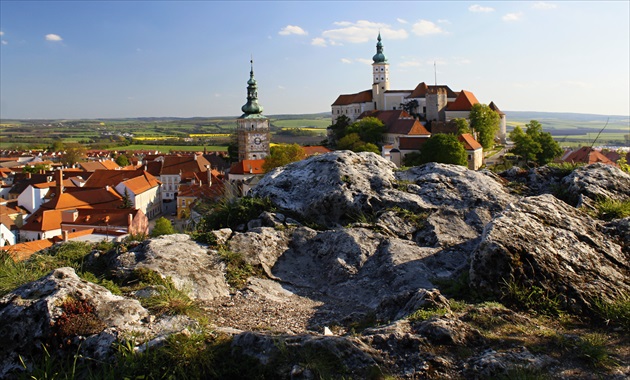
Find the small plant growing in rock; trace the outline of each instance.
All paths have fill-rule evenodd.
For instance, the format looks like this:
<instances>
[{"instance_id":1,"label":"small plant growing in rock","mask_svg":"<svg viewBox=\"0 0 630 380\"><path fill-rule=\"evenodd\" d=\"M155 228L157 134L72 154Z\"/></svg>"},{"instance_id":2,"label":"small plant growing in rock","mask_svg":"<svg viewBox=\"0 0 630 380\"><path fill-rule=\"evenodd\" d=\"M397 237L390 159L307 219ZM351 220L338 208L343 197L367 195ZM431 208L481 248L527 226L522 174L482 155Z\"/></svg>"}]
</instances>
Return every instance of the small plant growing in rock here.
<instances>
[{"instance_id":1,"label":"small plant growing in rock","mask_svg":"<svg viewBox=\"0 0 630 380\"><path fill-rule=\"evenodd\" d=\"M235 289L240 289L246 284L247 278L253 275L262 275L261 270L256 268L247 262L240 253L234 252L222 247L218 250L218 254L226 266L226 280L231 287Z\"/></svg>"},{"instance_id":2,"label":"small plant growing in rock","mask_svg":"<svg viewBox=\"0 0 630 380\"><path fill-rule=\"evenodd\" d=\"M514 281L504 281L504 298L505 300L525 309L533 311L544 315L553 316L557 316L562 314L559 300L554 296L550 295L538 286L532 286L526 287L521 285Z\"/></svg>"},{"instance_id":3,"label":"small plant growing in rock","mask_svg":"<svg viewBox=\"0 0 630 380\"><path fill-rule=\"evenodd\" d=\"M426 309L421 309L417 310L408 316L407 315L407 319L411 322L421 322L430 319L434 317L440 317L445 315L449 313L449 309L445 308L428 308Z\"/></svg>"},{"instance_id":4,"label":"small plant growing in rock","mask_svg":"<svg viewBox=\"0 0 630 380\"><path fill-rule=\"evenodd\" d=\"M600 299L596 299L592 302L595 308L595 312L599 318L607 324L621 326L625 331L630 331L630 295L626 294L623 294L611 302Z\"/></svg>"},{"instance_id":5,"label":"small plant growing in rock","mask_svg":"<svg viewBox=\"0 0 630 380\"><path fill-rule=\"evenodd\" d=\"M595 367L611 367L616 366L619 364L617 360L611 356L611 354L607 347L608 338L604 335L599 333L591 333L580 337L576 344L576 347L579 357L585 360Z\"/></svg>"},{"instance_id":6,"label":"small plant growing in rock","mask_svg":"<svg viewBox=\"0 0 630 380\"><path fill-rule=\"evenodd\" d=\"M98 317L92 304L86 300L79 300L69 297L61 304L62 314L55 320L53 328L54 334L57 338L62 339L79 335L83 336L95 334L101 332L106 326Z\"/></svg>"},{"instance_id":7,"label":"small plant growing in rock","mask_svg":"<svg viewBox=\"0 0 630 380\"><path fill-rule=\"evenodd\" d=\"M595 216L601 219L605 220L609 220L623 218L630 216L630 199L624 201L606 198L598 200L595 205L597 211Z\"/></svg>"}]
</instances>

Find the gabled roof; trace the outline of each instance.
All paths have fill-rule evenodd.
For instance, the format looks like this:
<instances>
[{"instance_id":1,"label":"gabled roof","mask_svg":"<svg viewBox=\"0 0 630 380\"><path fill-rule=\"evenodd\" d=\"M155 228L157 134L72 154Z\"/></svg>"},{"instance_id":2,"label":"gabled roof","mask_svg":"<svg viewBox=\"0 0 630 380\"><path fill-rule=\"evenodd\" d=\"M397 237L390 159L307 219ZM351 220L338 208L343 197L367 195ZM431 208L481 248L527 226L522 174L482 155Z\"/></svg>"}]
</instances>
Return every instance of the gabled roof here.
<instances>
[{"instance_id":1,"label":"gabled roof","mask_svg":"<svg viewBox=\"0 0 630 380\"><path fill-rule=\"evenodd\" d=\"M358 93L350 94L340 95L332 105L333 106L338 106L354 104L372 102L373 100L372 94L372 90L366 90Z\"/></svg>"},{"instance_id":2,"label":"gabled roof","mask_svg":"<svg viewBox=\"0 0 630 380\"><path fill-rule=\"evenodd\" d=\"M377 110L373 111L366 111L359 116L359 120L368 117L374 117L382 121L386 128L385 133L407 135L430 135L430 132L417 120L403 110L394 110L380 111Z\"/></svg>"},{"instance_id":3,"label":"gabled roof","mask_svg":"<svg viewBox=\"0 0 630 380\"><path fill-rule=\"evenodd\" d=\"M499 115L504 116L505 114L505 112L504 114L492 100L489 105L488 105L490 109L491 109L499 114Z\"/></svg>"},{"instance_id":4,"label":"gabled roof","mask_svg":"<svg viewBox=\"0 0 630 380\"><path fill-rule=\"evenodd\" d=\"M589 147L582 147L574 151L569 154L564 160L565 162L580 163L591 164L599 162L610 165L616 165L616 163L612 161L601 153L600 152Z\"/></svg>"},{"instance_id":5,"label":"gabled roof","mask_svg":"<svg viewBox=\"0 0 630 380\"><path fill-rule=\"evenodd\" d=\"M468 91L462 90L454 101L447 104L447 111L470 111L473 105L480 103L476 98L473 93Z\"/></svg>"},{"instance_id":6,"label":"gabled roof","mask_svg":"<svg viewBox=\"0 0 630 380\"><path fill-rule=\"evenodd\" d=\"M263 159L259 159L255 160L244 160L237 163L233 164L230 170L230 174L264 174L264 170L263 170L262 166L265 160Z\"/></svg>"},{"instance_id":7,"label":"gabled roof","mask_svg":"<svg viewBox=\"0 0 630 380\"><path fill-rule=\"evenodd\" d=\"M139 211L135 209L122 209L119 208L115 209L78 209L78 217L73 222L67 221L60 222L60 228L63 223L64 228L71 226L93 226L97 227L116 226L127 226L129 214L130 214L135 218Z\"/></svg>"},{"instance_id":8,"label":"gabled roof","mask_svg":"<svg viewBox=\"0 0 630 380\"><path fill-rule=\"evenodd\" d=\"M420 82L416 87L411 93L411 94L406 97L407 99L416 98L425 98L427 93L440 89L445 90L448 98L456 98L458 94L454 92L446 85L428 85L424 82Z\"/></svg>"},{"instance_id":9,"label":"gabled roof","mask_svg":"<svg viewBox=\"0 0 630 380\"><path fill-rule=\"evenodd\" d=\"M40 208L28 218L27 222L22 226L21 230L30 231L39 231L44 232L59 229L61 228L62 211L58 210L45 210Z\"/></svg>"},{"instance_id":10,"label":"gabled roof","mask_svg":"<svg viewBox=\"0 0 630 380\"><path fill-rule=\"evenodd\" d=\"M111 208L116 208L122 204L122 197L111 187L107 188L91 189L76 188L72 191L67 191L57 195L49 201L43 204L40 208L51 210L62 210L74 208L96 208L100 209Z\"/></svg>"},{"instance_id":11,"label":"gabled roof","mask_svg":"<svg viewBox=\"0 0 630 380\"><path fill-rule=\"evenodd\" d=\"M96 170L88 179L82 188L103 188L106 186L117 186L119 183L131 180L137 178L148 178L149 175L152 182L157 180L154 176L143 170ZM160 184L158 183L154 185Z\"/></svg>"},{"instance_id":12,"label":"gabled roof","mask_svg":"<svg viewBox=\"0 0 630 380\"><path fill-rule=\"evenodd\" d=\"M164 157L164 161L161 170L160 175L178 175L181 173L185 173L206 172L206 166L211 164L201 155L194 154L196 155L176 156L168 155Z\"/></svg>"},{"instance_id":13,"label":"gabled roof","mask_svg":"<svg viewBox=\"0 0 630 380\"><path fill-rule=\"evenodd\" d=\"M140 194L148 190L159 186L162 183L149 173L143 170L140 175L122 182L127 188L136 195Z\"/></svg>"},{"instance_id":14,"label":"gabled roof","mask_svg":"<svg viewBox=\"0 0 630 380\"><path fill-rule=\"evenodd\" d=\"M210 187L206 185L201 185L197 184L193 185L189 184L180 185L178 189L178 198L182 197L203 198L215 198L220 196L223 192L224 187L223 182L212 183L214 184Z\"/></svg>"},{"instance_id":15,"label":"gabled roof","mask_svg":"<svg viewBox=\"0 0 630 380\"><path fill-rule=\"evenodd\" d=\"M482 149L482 146L476 141L472 135L468 133L465 133L458 136L458 140L464 144L465 151L466 150L475 150Z\"/></svg>"},{"instance_id":16,"label":"gabled roof","mask_svg":"<svg viewBox=\"0 0 630 380\"><path fill-rule=\"evenodd\" d=\"M9 230L13 230L18 228L17 227L14 220L11 218L6 214L0 214L0 224L2 224L6 226Z\"/></svg>"},{"instance_id":17,"label":"gabled roof","mask_svg":"<svg viewBox=\"0 0 630 380\"><path fill-rule=\"evenodd\" d=\"M78 164L83 170L92 172L98 170L119 170L121 167L112 160L102 160L104 161L82 162Z\"/></svg>"},{"instance_id":18,"label":"gabled roof","mask_svg":"<svg viewBox=\"0 0 630 380\"><path fill-rule=\"evenodd\" d=\"M54 244L50 239L45 239L43 240L38 240L27 242L1 247L0 246L0 250L8 252L11 257L16 261L22 261L28 259L32 255L37 252L50 247Z\"/></svg>"}]
</instances>

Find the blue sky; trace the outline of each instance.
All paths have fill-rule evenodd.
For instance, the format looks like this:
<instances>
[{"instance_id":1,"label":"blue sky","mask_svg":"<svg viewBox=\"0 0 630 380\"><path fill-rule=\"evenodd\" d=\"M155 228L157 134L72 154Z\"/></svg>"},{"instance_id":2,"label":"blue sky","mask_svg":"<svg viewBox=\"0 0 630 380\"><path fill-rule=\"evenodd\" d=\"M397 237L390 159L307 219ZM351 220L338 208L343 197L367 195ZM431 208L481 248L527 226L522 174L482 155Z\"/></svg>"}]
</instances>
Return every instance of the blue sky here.
<instances>
[{"instance_id":1,"label":"blue sky","mask_svg":"<svg viewBox=\"0 0 630 380\"><path fill-rule=\"evenodd\" d=\"M380 30L390 67L391 89L412 89L420 82L434 83L434 61L438 83L473 92L482 104L494 101L502 110L592 113L606 115L630 115L630 1L598 2L464 2L403 2L317 1L311 2L123 1L0 1L0 118L101 118L159 116L236 116L245 102L250 58L253 54L255 75L259 85L259 99L267 115L326 112L339 94L371 89L371 58L375 53L376 36Z\"/></svg>"}]
</instances>

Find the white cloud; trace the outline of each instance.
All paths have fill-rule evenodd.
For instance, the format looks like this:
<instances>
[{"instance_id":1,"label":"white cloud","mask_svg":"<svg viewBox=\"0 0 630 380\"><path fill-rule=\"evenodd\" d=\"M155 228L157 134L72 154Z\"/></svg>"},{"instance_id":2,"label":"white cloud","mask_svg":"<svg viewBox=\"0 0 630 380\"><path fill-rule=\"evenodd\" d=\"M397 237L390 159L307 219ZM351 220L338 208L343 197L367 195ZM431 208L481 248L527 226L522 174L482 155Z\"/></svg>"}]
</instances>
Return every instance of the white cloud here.
<instances>
[{"instance_id":1,"label":"white cloud","mask_svg":"<svg viewBox=\"0 0 630 380\"><path fill-rule=\"evenodd\" d=\"M346 58L342 58L341 61L343 63L347 64L351 64L352 62L351 60Z\"/></svg>"},{"instance_id":2,"label":"white cloud","mask_svg":"<svg viewBox=\"0 0 630 380\"><path fill-rule=\"evenodd\" d=\"M382 23L377 23L364 20L360 20L356 22L341 21L333 23L340 28L326 30L322 33L322 37L327 39L331 45L337 44L345 42L352 43L361 43L375 40L379 32L386 39L392 40L397 39L404 39L408 37L408 32L403 29L392 29L389 25Z\"/></svg>"},{"instance_id":3,"label":"white cloud","mask_svg":"<svg viewBox=\"0 0 630 380\"><path fill-rule=\"evenodd\" d=\"M430 21L426 20L420 20L414 24L412 29L415 34L419 36L423 36L437 34L445 34L447 33L434 23Z\"/></svg>"},{"instance_id":4,"label":"white cloud","mask_svg":"<svg viewBox=\"0 0 630 380\"><path fill-rule=\"evenodd\" d=\"M437 22L443 24L449 24L450 26L451 22L447 19L438 19Z\"/></svg>"},{"instance_id":5,"label":"white cloud","mask_svg":"<svg viewBox=\"0 0 630 380\"><path fill-rule=\"evenodd\" d=\"M62 37L56 34L47 34L45 37L46 40L48 41L52 41L57 42L62 41Z\"/></svg>"},{"instance_id":6,"label":"white cloud","mask_svg":"<svg viewBox=\"0 0 630 380\"><path fill-rule=\"evenodd\" d=\"M541 1L534 3L532 6L533 9L544 10L554 9L557 8L557 5L552 3L548 3L543 1Z\"/></svg>"},{"instance_id":7,"label":"white cloud","mask_svg":"<svg viewBox=\"0 0 630 380\"><path fill-rule=\"evenodd\" d=\"M417 67L422 66L422 63L416 60L406 60L408 61L404 61L399 64L399 67L405 68L406 67Z\"/></svg>"},{"instance_id":8,"label":"white cloud","mask_svg":"<svg viewBox=\"0 0 630 380\"><path fill-rule=\"evenodd\" d=\"M362 58L359 58L355 60L357 61L364 64L371 65L373 62L373 60L369 59Z\"/></svg>"},{"instance_id":9,"label":"white cloud","mask_svg":"<svg viewBox=\"0 0 630 380\"><path fill-rule=\"evenodd\" d=\"M508 22L520 20L523 15L522 11L517 13L509 13L503 16L503 20Z\"/></svg>"},{"instance_id":10,"label":"white cloud","mask_svg":"<svg viewBox=\"0 0 630 380\"><path fill-rule=\"evenodd\" d=\"M479 13L480 12L485 13L489 12L493 12L495 9L491 7L486 7L476 4L472 5L467 9L471 12Z\"/></svg>"},{"instance_id":11,"label":"white cloud","mask_svg":"<svg viewBox=\"0 0 630 380\"><path fill-rule=\"evenodd\" d=\"M0 31L0 36L3 36L4 34L4 32L2 31Z\"/></svg>"},{"instance_id":12,"label":"white cloud","mask_svg":"<svg viewBox=\"0 0 630 380\"><path fill-rule=\"evenodd\" d=\"M0 44L1 43L3 45L8 45L8 41L5 40L1 40Z\"/></svg>"},{"instance_id":13,"label":"white cloud","mask_svg":"<svg viewBox=\"0 0 630 380\"><path fill-rule=\"evenodd\" d=\"M324 38L316 37L318 38L313 38L311 42L311 45L323 47L326 47L327 45L326 41Z\"/></svg>"},{"instance_id":14,"label":"white cloud","mask_svg":"<svg viewBox=\"0 0 630 380\"><path fill-rule=\"evenodd\" d=\"M406 24L409 22L401 18L397 18L397 21L402 24Z\"/></svg>"},{"instance_id":15,"label":"white cloud","mask_svg":"<svg viewBox=\"0 0 630 380\"><path fill-rule=\"evenodd\" d=\"M281 85L278 85L278 89L283 90L287 88Z\"/></svg>"},{"instance_id":16,"label":"white cloud","mask_svg":"<svg viewBox=\"0 0 630 380\"><path fill-rule=\"evenodd\" d=\"M291 34L298 35L307 35L308 33L300 27L298 26L290 25L285 26L287 27L282 28L278 34L283 35L293 35Z\"/></svg>"}]
</instances>

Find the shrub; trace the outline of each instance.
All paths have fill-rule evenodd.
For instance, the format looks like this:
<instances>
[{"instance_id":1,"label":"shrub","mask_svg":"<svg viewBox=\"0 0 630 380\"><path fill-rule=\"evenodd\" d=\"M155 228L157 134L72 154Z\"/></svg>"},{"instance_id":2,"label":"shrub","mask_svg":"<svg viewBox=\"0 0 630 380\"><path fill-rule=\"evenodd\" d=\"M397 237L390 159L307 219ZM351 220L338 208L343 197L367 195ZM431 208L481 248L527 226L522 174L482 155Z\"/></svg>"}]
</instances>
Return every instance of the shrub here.
<instances>
[{"instance_id":1,"label":"shrub","mask_svg":"<svg viewBox=\"0 0 630 380\"><path fill-rule=\"evenodd\" d=\"M58 339L80 335L85 336L95 334L101 332L106 326L98 317L95 313L94 308L87 300L79 300L69 297L62 303L61 308L64 312L55 320L53 328L54 334Z\"/></svg>"},{"instance_id":2,"label":"shrub","mask_svg":"<svg viewBox=\"0 0 630 380\"><path fill-rule=\"evenodd\" d=\"M266 198L242 197L244 198L225 198L215 204L204 218L199 230L201 232L205 232L222 228L226 228L236 229L239 225L244 224L258 217L263 211L275 211L276 209L272 202Z\"/></svg>"},{"instance_id":3,"label":"shrub","mask_svg":"<svg viewBox=\"0 0 630 380\"><path fill-rule=\"evenodd\" d=\"M159 217L156 221L155 225L150 235L152 237L162 236L163 235L174 234L176 233L170 221L164 217Z\"/></svg>"}]
</instances>

